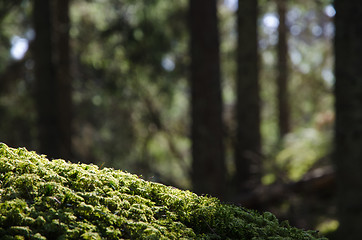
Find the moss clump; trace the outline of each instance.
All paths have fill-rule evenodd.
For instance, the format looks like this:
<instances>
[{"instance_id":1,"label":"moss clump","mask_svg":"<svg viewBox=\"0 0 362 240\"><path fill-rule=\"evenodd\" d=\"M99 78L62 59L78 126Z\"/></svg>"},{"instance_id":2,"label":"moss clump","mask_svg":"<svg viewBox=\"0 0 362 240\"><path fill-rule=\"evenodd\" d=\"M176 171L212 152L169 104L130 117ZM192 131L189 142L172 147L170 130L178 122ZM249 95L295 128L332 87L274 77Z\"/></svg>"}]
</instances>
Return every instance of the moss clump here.
<instances>
[{"instance_id":1,"label":"moss clump","mask_svg":"<svg viewBox=\"0 0 362 240\"><path fill-rule=\"evenodd\" d=\"M199 196L188 191L183 191L152 182L145 181L134 175L117 170L107 168L101 169L94 165L74 164L60 160L54 160L50 161L43 156L38 155L23 148L13 149L0 142L0 233L1 239L144 239L279 239L321 239L316 232L302 230L291 227L285 222L279 223L275 216L270 213L259 214L243 208L230 205L221 204L218 199Z\"/></svg>"}]
</instances>

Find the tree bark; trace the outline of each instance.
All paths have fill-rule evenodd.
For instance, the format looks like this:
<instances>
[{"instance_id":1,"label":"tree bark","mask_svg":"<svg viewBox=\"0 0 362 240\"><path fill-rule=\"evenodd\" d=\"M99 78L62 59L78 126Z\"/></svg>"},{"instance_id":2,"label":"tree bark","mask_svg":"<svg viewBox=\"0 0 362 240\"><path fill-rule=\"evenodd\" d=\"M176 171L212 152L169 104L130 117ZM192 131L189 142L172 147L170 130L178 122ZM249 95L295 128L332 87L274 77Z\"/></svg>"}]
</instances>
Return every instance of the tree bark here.
<instances>
[{"instance_id":1,"label":"tree bark","mask_svg":"<svg viewBox=\"0 0 362 240\"><path fill-rule=\"evenodd\" d=\"M69 28L68 5L69 1L50 1L34 0L33 13L34 28L36 33L36 37L34 41L34 53L35 69L36 87L35 94L36 106L38 117L38 129L39 151L47 155L51 158L57 158L61 157L69 159L70 155L70 111L71 111L69 67L69 36L68 32Z\"/></svg>"},{"instance_id":2,"label":"tree bark","mask_svg":"<svg viewBox=\"0 0 362 240\"><path fill-rule=\"evenodd\" d=\"M261 151L260 120L260 103L258 75L259 71L257 22L258 10L258 0L239 0L239 5L237 15L238 40L237 45L237 104L236 108L237 116L237 130L235 146L235 154L236 174L235 179L237 187L248 188L249 181L259 170Z\"/></svg>"},{"instance_id":3,"label":"tree bark","mask_svg":"<svg viewBox=\"0 0 362 240\"><path fill-rule=\"evenodd\" d=\"M63 158L70 159L72 154L71 141L72 130L71 126L72 118L71 83L70 64L70 56L69 33L70 26L69 13L69 0L53 0L53 7L55 24L53 29L54 39L54 47L55 55L54 59L55 63L55 68L57 87L57 101L60 136L60 152Z\"/></svg>"},{"instance_id":4,"label":"tree bark","mask_svg":"<svg viewBox=\"0 0 362 240\"><path fill-rule=\"evenodd\" d=\"M189 13L191 40L190 46L191 56L191 74L190 78L191 94L191 112L192 124L191 131L192 145L193 169L192 176L193 188L197 193L210 194L217 197L223 197L225 192L225 171L222 114L222 106L220 74L219 37L218 33L217 6L216 0L189 0L190 7Z\"/></svg>"},{"instance_id":5,"label":"tree bark","mask_svg":"<svg viewBox=\"0 0 362 240\"><path fill-rule=\"evenodd\" d=\"M288 31L286 21L286 0L277 0L277 9L279 17L278 35L277 54L277 67L278 71L277 80L277 88L278 110L278 116L279 136L281 139L285 135L290 131L290 113L288 101L289 100L288 95L288 54L287 31Z\"/></svg>"},{"instance_id":6,"label":"tree bark","mask_svg":"<svg viewBox=\"0 0 362 240\"><path fill-rule=\"evenodd\" d=\"M51 157L59 157L59 132L57 128L57 109L55 106L57 105L56 98L56 90L55 71L53 63L52 38L52 22L50 8L50 0L34 0L33 10L34 24L34 28L36 33L36 37L34 41L34 55L35 67L36 89L35 97L38 116L38 129L39 151Z\"/></svg>"},{"instance_id":7,"label":"tree bark","mask_svg":"<svg viewBox=\"0 0 362 240\"><path fill-rule=\"evenodd\" d=\"M347 1L337 0L334 2L337 13L335 19L335 75L336 79L335 88L335 106L336 116L334 145L335 143L335 150L334 159L336 167L338 198L338 216L340 225L338 229L339 234L346 239L359 239L362 235L362 228L359 226L362 221L362 132L362 37L362 2L359 0L351 0Z\"/></svg>"}]
</instances>

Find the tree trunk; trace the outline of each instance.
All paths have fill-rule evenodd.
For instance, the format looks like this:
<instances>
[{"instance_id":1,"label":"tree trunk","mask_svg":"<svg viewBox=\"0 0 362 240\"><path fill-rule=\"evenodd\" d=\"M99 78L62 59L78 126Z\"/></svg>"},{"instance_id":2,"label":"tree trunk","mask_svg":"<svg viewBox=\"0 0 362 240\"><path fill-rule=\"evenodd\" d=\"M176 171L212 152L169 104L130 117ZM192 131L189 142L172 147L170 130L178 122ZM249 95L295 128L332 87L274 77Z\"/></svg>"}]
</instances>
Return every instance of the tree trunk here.
<instances>
[{"instance_id":1,"label":"tree trunk","mask_svg":"<svg viewBox=\"0 0 362 240\"><path fill-rule=\"evenodd\" d=\"M35 95L37 112L38 113L39 149L40 152L46 154L51 158L57 158L61 157L70 159L70 105L71 107L70 94L69 65L69 37L68 32L69 28L68 7L68 1L62 1L58 0L53 2L49 1L34 0L33 11L34 28L36 33L36 37L34 43L34 55L35 67L36 89Z\"/></svg>"},{"instance_id":2,"label":"tree trunk","mask_svg":"<svg viewBox=\"0 0 362 240\"><path fill-rule=\"evenodd\" d=\"M52 22L50 8L50 0L34 0L33 12L34 22L34 28L36 33L36 37L34 43L35 79L36 77L36 104L38 116L39 151L51 157L59 157L59 131L57 127L57 113L56 90L55 71L53 63L52 40Z\"/></svg>"},{"instance_id":3,"label":"tree trunk","mask_svg":"<svg viewBox=\"0 0 362 240\"><path fill-rule=\"evenodd\" d=\"M277 67L278 71L277 80L277 88L278 110L278 117L279 135L280 139L290 131L290 114L288 100L288 49L287 36L286 13L286 0L277 0L277 9L279 17L278 35L277 54Z\"/></svg>"},{"instance_id":4,"label":"tree trunk","mask_svg":"<svg viewBox=\"0 0 362 240\"><path fill-rule=\"evenodd\" d=\"M217 197L223 197L225 189L225 170L223 136L222 109L221 87L220 80L220 69L219 42L217 12L216 0L189 0L190 12L191 50L191 76L190 80L191 92L191 108L192 126L191 128L193 167L192 179L194 190L198 193L210 194Z\"/></svg>"},{"instance_id":5,"label":"tree trunk","mask_svg":"<svg viewBox=\"0 0 362 240\"><path fill-rule=\"evenodd\" d=\"M335 20L335 74L336 78L335 91L335 106L336 116L334 145L335 143L335 153L334 158L336 167L338 194L338 216L340 224L338 231L341 237L345 239L359 239L362 235L362 228L360 227L362 220L362 113L362 27L362 1L358 0L352 0L346 1L340 0L336 0L334 4L337 12Z\"/></svg>"},{"instance_id":6,"label":"tree trunk","mask_svg":"<svg viewBox=\"0 0 362 240\"><path fill-rule=\"evenodd\" d=\"M258 4L258 0L239 0L239 5L237 15L238 38L237 59L237 104L236 108L237 116L237 130L235 148L235 156L236 172L235 181L237 187L248 188L249 181L258 171L258 167L260 164L261 146L260 125L260 102L258 76L259 69L258 64L258 43L257 26Z\"/></svg>"},{"instance_id":7,"label":"tree trunk","mask_svg":"<svg viewBox=\"0 0 362 240\"><path fill-rule=\"evenodd\" d=\"M71 88L70 63L69 28L70 30L69 11L69 0L54 0L53 3L54 16L55 24L53 29L54 39L54 49L55 55L54 59L55 63L55 68L57 87L57 97L60 138L60 153L63 158L70 159L72 154L71 147L71 127L72 111Z\"/></svg>"}]
</instances>

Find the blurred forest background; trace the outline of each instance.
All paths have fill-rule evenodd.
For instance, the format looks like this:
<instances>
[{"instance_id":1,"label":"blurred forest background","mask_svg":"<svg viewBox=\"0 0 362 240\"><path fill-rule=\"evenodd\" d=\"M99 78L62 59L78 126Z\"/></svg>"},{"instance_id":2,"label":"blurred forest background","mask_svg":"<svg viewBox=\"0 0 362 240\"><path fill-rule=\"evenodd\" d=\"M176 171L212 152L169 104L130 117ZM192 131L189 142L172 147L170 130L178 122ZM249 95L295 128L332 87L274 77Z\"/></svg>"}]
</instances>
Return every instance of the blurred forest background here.
<instances>
[{"instance_id":1,"label":"blurred forest background","mask_svg":"<svg viewBox=\"0 0 362 240\"><path fill-rule=\"evenodd\" d=\"M0 140L13 147L23 146L47 155L51 158L64 158L74 162L93 163L103 167L112 167L140 175L145 179L220 197L225 201L261 210L269 210L282 219L288 219L295 226L329 232L337 229L334 175L331 158L334 116L334 96L333 46L335 9L330 0L260 0L258 6L254 0L239 1L233 0L206 1L128 0L56 0L52 1L4 0L0 2Z\"/></svg>"}]
</instances>

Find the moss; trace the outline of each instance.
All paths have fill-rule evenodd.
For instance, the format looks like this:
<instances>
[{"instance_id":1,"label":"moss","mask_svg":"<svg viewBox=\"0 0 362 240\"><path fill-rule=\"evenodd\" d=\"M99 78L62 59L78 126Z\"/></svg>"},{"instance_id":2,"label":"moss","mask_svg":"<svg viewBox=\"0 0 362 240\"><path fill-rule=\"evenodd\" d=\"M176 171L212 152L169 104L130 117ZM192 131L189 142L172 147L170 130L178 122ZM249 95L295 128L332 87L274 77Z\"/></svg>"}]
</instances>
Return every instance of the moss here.
<instances>
[{"instance_id":1,"label":"moss","mask_svg":"<svg viewBox=\"0 0 362 240\"><path fill-rule=\"evenodd\" d=\"M14 149L0 143L0 235L4 239L134 239L272 239L322 239L316 232L297 229L289 226L287 222L280 223L272 214L268 212L261 214L237 206L222 204L218 199L204 196L199 196L191 192L182 190L143 180L136 176L122 171L107 168L99 169L96 165L75 164L60 160L49 161L46 157L28 151L24 148Z\"/></svg>"}]
</instances>

